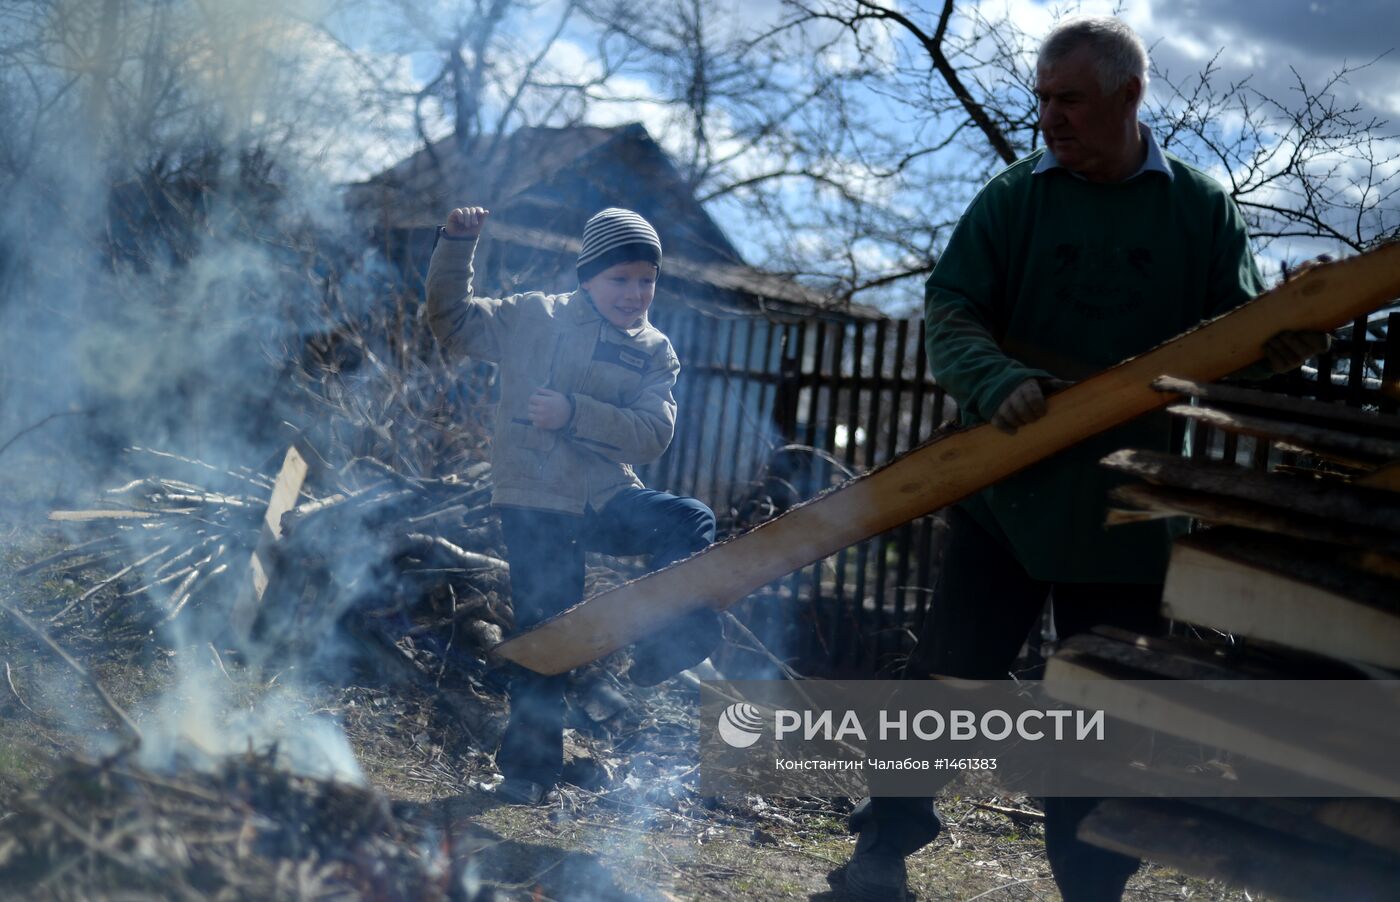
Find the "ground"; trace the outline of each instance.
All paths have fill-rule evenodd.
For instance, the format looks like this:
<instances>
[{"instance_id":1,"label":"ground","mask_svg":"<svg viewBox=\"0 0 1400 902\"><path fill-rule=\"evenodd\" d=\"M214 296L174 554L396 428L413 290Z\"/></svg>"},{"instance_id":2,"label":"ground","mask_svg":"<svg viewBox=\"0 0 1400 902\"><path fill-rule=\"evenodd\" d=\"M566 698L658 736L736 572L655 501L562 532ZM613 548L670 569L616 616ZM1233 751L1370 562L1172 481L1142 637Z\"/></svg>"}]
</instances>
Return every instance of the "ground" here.
<instances>
[{"instance_id":1,"label":"ground","mask_svg":"<svg viewBox=\"0 0 1400 902\"><path fill-rule=\"evenodd\" d=\"M490 789L497 779L489 751L500 713L490 711L473 723L446 715L427 689L358 677L339 684L306 679L290 694L273 693L275 684L291 679L282 670L256 683L231 662L227 672L208 643L180 645L116 617L99 631L76 629L54 636L138 723L152 746L160 708L154 700L195 664L210 673L212 660L227 681L218 720L278 695L282 725L329 721L340 725L366 782L385 797L415 846L408 855L456 862L461 899L840 899L839 870L854 846L844 824L850 800L750 798L725 804L697 796L694 787L695 692L680 680L634 696L633 710L602 726L580 717L570 735L571 775L585 786L566 785L539 809L501 805ZM7 616L0 639L0 833L28 795L41 788L70 760L110 754L126 737L88 682ZM993 784L955 783L940 801L948 828L933 845L910 859L911 887L919 900L1057 900L1031 800L1000 795ZM99 567L15 577L14 570L62 546L62 538L12 523L0 536L0 601L42 623L108 572ZM1148 865L1132 880L1126 899L1246 900L1261 897ZM500 701L487 682L458 686L488 708ZM22 893L40 898L69 898L41 884ZM115 898L115 889L92 885L84 897ZM0 841L0 894L6 892L4 843Z\"/></svg>"}]
</instances>

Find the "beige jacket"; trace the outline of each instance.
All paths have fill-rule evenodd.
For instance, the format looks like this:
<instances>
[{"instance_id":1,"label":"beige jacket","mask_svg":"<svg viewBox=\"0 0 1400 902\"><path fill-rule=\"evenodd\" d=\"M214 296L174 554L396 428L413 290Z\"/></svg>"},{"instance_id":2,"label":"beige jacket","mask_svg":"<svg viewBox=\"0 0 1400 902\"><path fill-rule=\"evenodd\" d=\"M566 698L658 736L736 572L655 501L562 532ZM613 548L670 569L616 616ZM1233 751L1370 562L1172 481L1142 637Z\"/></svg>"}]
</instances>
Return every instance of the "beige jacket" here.
<instances>
[{"instance_id":1,"label":"beige jacket","mask_svg":"<svg viewBox=\"0 0 1400 902\"><path fill-rule=\"evenodd\" d=\"M622 488L643 485L631 468L657 459L667 448L674 433L676 406L672 392L680 365L668 338L643 318L630 330L620 330L602 318L583 289L564 295L529 292L498 299L474 297L472 288L474 240L453 240L443 237L433 252L427 279L427 311L432 331L450 360L466 356L495 363L500 367L501 398L496 413L492 455L495 504L581 513L587 504L598 510ZM540 386L568 395L574 407L573 418L561 431L542 430L529 423L527 399Z\"/></svg>"}]
</instances>

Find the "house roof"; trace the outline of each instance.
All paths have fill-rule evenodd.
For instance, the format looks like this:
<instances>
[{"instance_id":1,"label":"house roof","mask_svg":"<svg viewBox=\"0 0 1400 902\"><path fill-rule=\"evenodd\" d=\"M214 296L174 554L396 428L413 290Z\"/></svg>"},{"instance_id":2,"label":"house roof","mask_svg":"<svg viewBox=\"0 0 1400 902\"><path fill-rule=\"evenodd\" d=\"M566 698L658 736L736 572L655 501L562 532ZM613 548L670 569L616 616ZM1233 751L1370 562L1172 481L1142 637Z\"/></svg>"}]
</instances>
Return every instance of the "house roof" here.
<instances>
[{"instance_id":1,"label":"house roof","mask_svg":"<svg viewBox=\"0 0 1400 902\"><path fill-rule=\"evenodd\" d=\"M449 208L468 203L492 209L489 237L521 247L576 255L584 220L603 206L626 206L649 218L663 238L666 274L736 295L734 305L792 314L819 308L828 313L862 320L881 316L872 308L835 303L829 295L781 276L750 267L698 201L675 165L639 123L613 127L522 128L506 136L481 136L460 151L451 137L433 143L387 170L348 188L349 208L384 232L434 230Z\"/></svg>"},{"instance_id":2,"label":"house roof","mask_svg":"<svg viewBox=\"0 0 1400 902\"><path fill-rule=\"evenodd\" d=\"M571 234L581 233L584 220L604 206L625 206L644 214L658 229L669 254L678 250L694 260L742 262L738 252L693 196L693 192L669 158L639 123L607 128L580 126L562 128L526 127L505 136L479 136L467 147L459 150L452 138L442 139L374 177L348 188L351 208L372 216L384 230L434 228L449 208L468 203L492 209L494 222L509 221Z\"/></svg>"},{"instance_id":3,"label":"house roof","mask_svg":"<svg viewBox=\"0 0 1400 902\"><path fill-rule=\"evenodd\" d=\"M677 278L747 296L751 306L765 307L778 314L790 314L816 308L856 320L871 320L883 318L884 314L875 308L857 304L835 306L830 296L784 277L741 264L719 263L699 263L667 254L662 268L667 279ZM509 225L492 225L490 239L506 241L516 245L575 256L581 249L581 239L539 229Z\"/></svg>"},{"instance_id":4,"label":"house roof","mask_svg":"<svg viewBox=\"0 0 1400 902\"><path fill-rule=\"evenodd\" d=\"M441 214L440 206L458 199L461 187L469 187L472 203L493 208L575 161L592 150L617 138L616 129L583 126L568 128L523 128L504 137L478 136L467 149L458 150L452 137L441 139L363 182L349 186L353 205L359 206L374 203L386 212L390 228L413 228L435 226Z\"/></svg>"}]
</instances>

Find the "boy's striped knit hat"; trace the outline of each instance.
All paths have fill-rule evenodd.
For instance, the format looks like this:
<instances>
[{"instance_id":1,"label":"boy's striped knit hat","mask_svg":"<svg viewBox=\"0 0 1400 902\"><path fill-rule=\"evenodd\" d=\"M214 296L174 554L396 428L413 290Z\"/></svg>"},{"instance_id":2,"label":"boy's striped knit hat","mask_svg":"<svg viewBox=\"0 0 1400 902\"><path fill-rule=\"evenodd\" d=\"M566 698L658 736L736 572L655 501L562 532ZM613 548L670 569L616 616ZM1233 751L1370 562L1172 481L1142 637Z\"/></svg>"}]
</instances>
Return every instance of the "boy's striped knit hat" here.
<instances>
[{"instance_id":1,"label":"boy's striped knit hat","mask_svg":"<svg viewBox=\"0 0 1400 902\"><path fill-rule=\"evenodd\" d=\"M602 210L587 221L583 230L582 246L577 265L579 282L584 282L615 264L640 261L651 263L659 268L662 252L659 235L647 220L633 211L614 207Z\"/></svg>"}]
</instances>

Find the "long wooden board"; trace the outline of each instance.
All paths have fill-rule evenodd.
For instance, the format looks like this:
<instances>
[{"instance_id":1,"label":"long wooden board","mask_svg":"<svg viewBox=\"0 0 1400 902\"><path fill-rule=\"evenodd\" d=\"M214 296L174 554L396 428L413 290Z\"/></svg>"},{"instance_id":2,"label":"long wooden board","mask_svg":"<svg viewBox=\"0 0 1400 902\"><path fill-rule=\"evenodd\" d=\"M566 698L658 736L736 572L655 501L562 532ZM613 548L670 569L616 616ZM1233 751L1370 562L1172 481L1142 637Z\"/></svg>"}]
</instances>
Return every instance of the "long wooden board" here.
<instances>
[{"instance_id":1,"label":"long wooden board","mask_svg":"<svg viewBox=\"0 0 1400 902\"><path fill-rule=\"evenodd\" d=\"M1234 385L1210 384L1163 376L1155 381L1154 387L1162 391L1179 393L1208 402L1207 406L1221 405L1249 409L1257 413L1263 411L1275 412L1292 423L1310 423L1336 429L1346 429L1374 436L1400 437L1400 416L1378 413L1337 403L1296 397Z\"/></svg>"},{"instance_id":2,"label":"long wooden board","mask_svg":"<svg viewBox=\"0 0 1400 902\"><path fill-rule=\"evenodd\" d=\"M1173 415L1204 422L1225 431L1241 435L1278 441L1324 455L1339 456L1357 466L1374 465L1378 459L1382 464L1400 459L1400 440L1319 427L1280 419L1228 412L1208 407L1194 407L1186 405L1170 405L1167 410Z\"/></svg>"},{"instance_id":3,"label":"long wooden board","mask_svg":"<svg viewBox=\"0 0 1400 902\"><path fill-rule=\"evenodd\" d=\"M1337 560L1335 551L1325 546L1283 540L1222 527L1176 540L1164 587L1163 613L1170 618L1329 656L1360 661L1391 669L1400 669L1400 581L1356 570Z\"/></svg>"},{"instance_id":4,"label":"long wooden board","mask_svg":"<svg viewBox=\"0 0 1400 902\"><path fill-rule=\"evenodd\" d=\"M1194 460L1164 452L1121 448L1100 461L1105 467L1143 479L1153 484L1206 493L1272 506L1284 510L1351 523L1360 526L1400 533L1400 498L1336 482L1323 482L1307 476L1244 469L1224 462Z\"/></svg>"},{"instance_id":5,"label":"long wooden board","mask_svg":"<svg viewBox=\"0 0 1400 902\"><path fill-rule=\"evenodd\" d=\"M1383 690L1376 690L1382 700L1369 721L1362 721L1358 711L1349 711L1335 717L1320 708L1316 696L1293 706L1279 694L1283 684L1270 681L1259 687L1249 680L1199 682L1192 680L1131 679L1135 674L1118 663L1079 652L1056 653L1047 664L1043 689L1049 697L1078 707L1104 711L1110 717L1235 754L1313 781L1308 791L1314 795L1318 784L1345 789L1334 794L1400 798L1400 776L1396 772L1392 750L1396 735L1391 717L1395 709ZM1371 685L1374 681L1359 681L1359 685Z\"/></svg>"},{"instance_id":6,"label":"long wooden board","mask_svg":"<svg viewBox=\"0 0 1400 902\"><path fill-rule=\"evenodd\" d=\"M1207 492L1138 483L1115 487L1109 493L1113 501L1133 505L1137 510L1122 511L1109 509L1107 525L1163 516L1186 516L1212 524L1239 527L1318 542L1356 547L1400 556L1400 533L1364 527L1344 521L1306 514L1267 504L1233 498Z\"/></svg>"},{"instance_id":7,"label":"long wooden board","mask_svg":"<svg viewBox=\"0 0 1400 902\"><path fill-rule=\"evenodd\" d=\"M1331 330L1370 312L1400 294L1400 243L1392 243L1362 255L1318 267L1231 312L1050 397L1045 417L1009 436L988 425L962 430L922 445L878 469L823 494L750 531L671 566L591 598L495 648L497 656L544 674L558 674L592 661L658 629L677 616L705 606L723 610L768 583L835 552L962 499L1080 441L1171 402L1178 396L1153 390L1152 381L1162 374L1213 382L1262 358L1262 344L1281 330Z\"/></svg>"}]
</instances>

